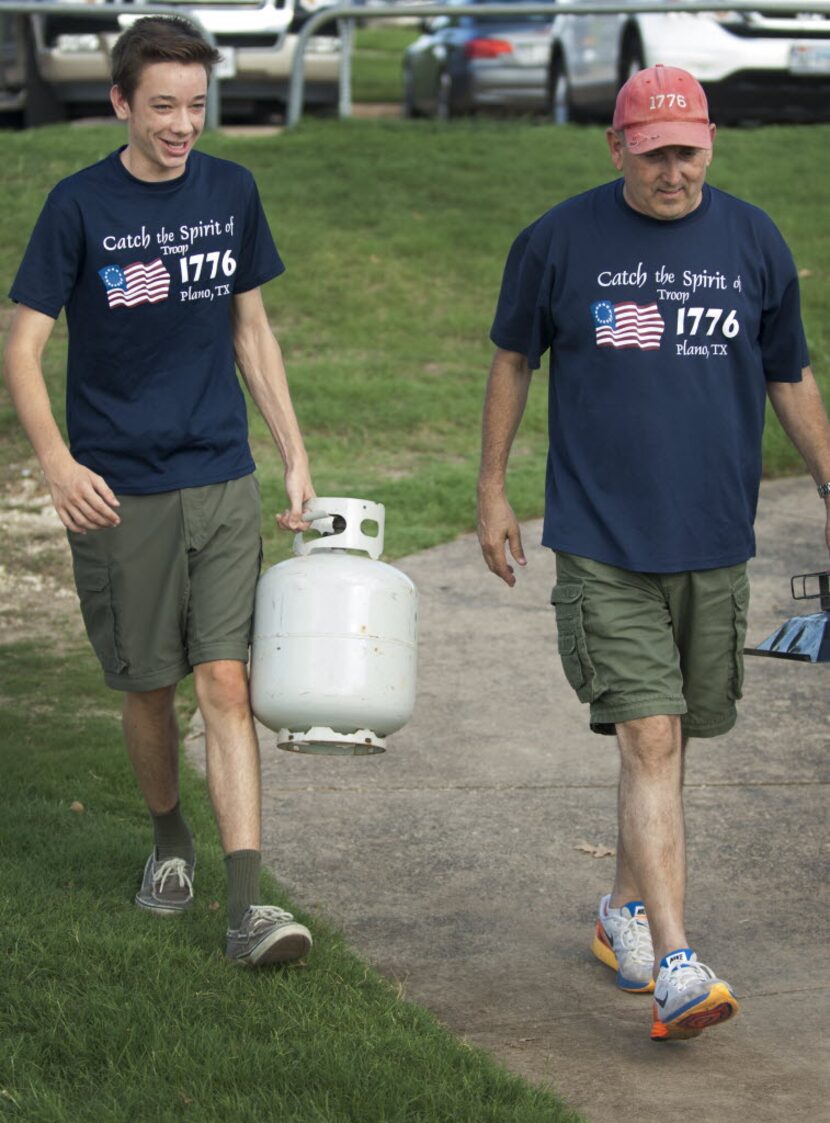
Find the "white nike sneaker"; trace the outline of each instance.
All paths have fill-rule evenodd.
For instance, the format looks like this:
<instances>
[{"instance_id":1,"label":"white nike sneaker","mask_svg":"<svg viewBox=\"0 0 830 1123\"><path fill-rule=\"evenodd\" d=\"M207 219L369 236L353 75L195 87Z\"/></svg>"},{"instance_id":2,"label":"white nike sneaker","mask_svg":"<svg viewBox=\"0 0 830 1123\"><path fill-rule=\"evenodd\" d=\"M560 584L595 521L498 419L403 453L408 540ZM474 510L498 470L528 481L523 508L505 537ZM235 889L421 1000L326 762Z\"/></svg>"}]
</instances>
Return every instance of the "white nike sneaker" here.
<instances>
[{"instance_id":1,"label":"white nike sneaker","mask_svg":"<svg viewBox=\"0 0 830 1123\"><path fill-rule=\"evenodd\" d=\"M715 976L709 967L699 962L695 953L690 948L676 950L662 959L654 990L653 1021L650 1037L655 1041L690 1038L699 1035L702 1030L727 1020L737 1013L739 1005L729 984Z\"/></svg>"},{"instance_id":2,"label":"white nike sneaker","mask_svg":"<svg viewBox=\"0 0 830 1123\"><path fill-rule=\"evenodd\" d=\"M609 913L610 895L601 898L592 946L592 953L602 962L616 971L617 986L630 993L651 993L654 988L653 970L654 966L654 955L650 931L643 901L630 901L619 909Z\"/></svg>"}]
</instances>

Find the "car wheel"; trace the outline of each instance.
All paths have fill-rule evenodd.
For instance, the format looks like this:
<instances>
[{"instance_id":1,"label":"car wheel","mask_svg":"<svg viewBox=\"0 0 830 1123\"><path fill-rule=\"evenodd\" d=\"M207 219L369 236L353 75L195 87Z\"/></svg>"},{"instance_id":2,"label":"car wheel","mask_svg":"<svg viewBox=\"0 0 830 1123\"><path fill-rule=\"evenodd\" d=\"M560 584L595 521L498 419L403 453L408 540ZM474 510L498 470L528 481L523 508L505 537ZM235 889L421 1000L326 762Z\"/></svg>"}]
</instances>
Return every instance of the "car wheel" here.
<instances>
[{"instance_id":1,"label":"car wheel","mask_svg":"<svg viewBox=\"0 0 830 1123\"><path fill-rule=\"evenodd\" d=\"M447 71L443 71L440 75L438 89L436 97L436 119L446 121L454 115L452 84L452 80L451 76Z\"/></svg>"},{"instance_id":2,"label":"car wheel","mask_svg":"<svg viewBox=\"0 0 830 1123\"><path fill-rule=\"evenodd\" d=\"M625 41L621 52L619 72L620 87L630 78L645 67L642 45L635 34L630 34Z\"/></svg>"},{"instance_id":3,"label":"car wheel","mask_svg":"<svg viewBox=\"0 0 830 1123\"><path fill-rule=\"evenodd\" d=\"M258 99L253 106L251 114L251 120L253 124L264 126L270 126L285 119L286 106L282 100L274 99Z\"/></svg>"},{"instance_id":4,"label":"car wheel","mask_svg":"<svg viewBox=\"0 0 830 1123\"><path fill-rule=\"evenodd\" d=\"M68 116L68 107L58 99L52 87L44 81L38 70L33 30L27 20L24 26L25 91L25 104L23 112L24 127L34 127L67 121Z\"/></svg>"},{"instance_id":5,"label":"car wheel","mask_svg":"<svg viewBox=\"0 0 830 1123\"><path fill-rule=\"evenodd\" d=\"M573 120L573 113L570 92L570 84L562 55L556 55L551 64L549 79L549 104L552 123L558 125L567 124Z\"/></svg>"},{"instance_id":6,"label":"car wheel","mask_svg":"<svg viewBox=\"0 0 830 1123\"><path fill-rule=\"evenodd\" d=\"M415 102L414 85L414 79L411 70L407 68L404 70L403 81L403 113L405 118L409 119L413 119L420 116Z\"/></svg>"}]
</instances>

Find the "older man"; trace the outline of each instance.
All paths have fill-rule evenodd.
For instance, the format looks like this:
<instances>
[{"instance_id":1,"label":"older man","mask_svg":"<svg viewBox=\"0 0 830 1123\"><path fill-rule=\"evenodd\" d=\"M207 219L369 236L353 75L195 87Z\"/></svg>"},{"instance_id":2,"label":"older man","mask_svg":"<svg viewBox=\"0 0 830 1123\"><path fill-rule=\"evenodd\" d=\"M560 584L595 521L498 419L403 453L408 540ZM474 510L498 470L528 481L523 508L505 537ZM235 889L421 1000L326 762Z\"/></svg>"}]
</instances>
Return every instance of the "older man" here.
<instances>
[{"instance_id":1,"label":"older man","mask_svg":"<svg viewBox=\"0 0 830 1123\"><path fill-rule=\"evenodd\" d=\"M486 394L479 493L479 538L488 567L511 587L516 580L504 547L520 567L525 564L519 527L506 496L505 479L510 448L525 406L532 371L550 350L549 446L543 543L555 551L557 580L553 593L563 671L580 701L589 704L591 729L616 736L620 755L618 846L615 883L600 903L592 949L626 991L654 994L651 1039L688 1038L731 1017L739 1008L732 990L690 949L683 922L686 871L682 786L687 738L720 736L734 726L743 673L742 659L749 595L746 562L755 552L753 525L759 488L766 395L810 470L825 504L830 490L830 430L809 362L801 320L797 273L790 253L772 221L759 209L705 184L715 133L702 87L687 71L658 65L635 74L621 89L607 138L612 161L623 177L557 205L521 233L510 250L491 338L497 347Z\"/></svg>"}]
</instances>

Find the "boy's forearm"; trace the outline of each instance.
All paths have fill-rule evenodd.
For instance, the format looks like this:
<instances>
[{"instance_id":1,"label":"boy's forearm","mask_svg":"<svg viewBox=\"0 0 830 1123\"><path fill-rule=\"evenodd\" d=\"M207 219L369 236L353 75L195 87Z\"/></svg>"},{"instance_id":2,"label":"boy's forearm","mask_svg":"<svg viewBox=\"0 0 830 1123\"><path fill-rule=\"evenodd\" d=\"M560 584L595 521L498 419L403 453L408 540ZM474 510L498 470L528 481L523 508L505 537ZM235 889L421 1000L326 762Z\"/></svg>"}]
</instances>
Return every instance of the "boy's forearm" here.
<instances>
[{"instance_id":1,"label":"boy's forearm","mask_svg":"<svg viewBox=\"0 0 830 1123\"><path fill-rule=\"evenodd\" d=\"M14 406L22 426L44 471L48 475L72 458L54 417L42 371L41 358L43 347L38 334L27 333L18 311L10 333L4 357L4 377Z\"/></svg>"},{"instance_id":2,"label":"boy's forearm","mask_svg":"<svg viewBox=\"0 0 830 1123\"><path fill-rule=\"evenodd\" d=\"M286 468L297 468L307 464L307 456L301 432L291 398L280 349L274 337L268 332L269 339L260 339L246 354L238 352L239 366L251 396L264 419L279 449Z\"/></svg>"},{"instance_id":3,"label":"boy's forearm","mask_svg":"<svg viewBox=\"0 0 830 1123\"><path fill-rule=\"evenodd\" d=\"M267 319L259 290L236 297L233 312L234 351L237 364L251 396L269 428L288 471L308 471L308 460L302 436L291 398L280 347Z\"/></svg>"}]
</instances>

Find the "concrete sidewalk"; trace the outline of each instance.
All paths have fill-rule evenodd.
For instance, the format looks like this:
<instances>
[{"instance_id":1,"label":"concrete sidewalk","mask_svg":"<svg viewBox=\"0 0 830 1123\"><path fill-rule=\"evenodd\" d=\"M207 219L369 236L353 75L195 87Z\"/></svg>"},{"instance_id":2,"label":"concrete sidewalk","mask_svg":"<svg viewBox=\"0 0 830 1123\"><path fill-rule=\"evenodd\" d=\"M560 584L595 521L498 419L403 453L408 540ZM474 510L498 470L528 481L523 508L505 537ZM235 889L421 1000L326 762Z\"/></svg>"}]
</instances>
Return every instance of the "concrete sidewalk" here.
<instances>
[{"instance_id":1,"label":"concrete sidewalk","mask_svg":"<svg viewBox=\"0 0 830 1123\"><path fill-rule=\"evenodd\" d=\"M828 667L749 657L739 725L726 739L691 742L687 773L689 860L688 926L691 942L743 1000L739 1018L690 1042L655 1045L649 1041L650 998L623 994L589 951L597 899L610 888L613 858L593 858L580 845L615 846L617 758L614 741L590 734L586 714L565 683L556 654L554 614L548 603L553 577L553 555L539 547L540 523L523 528L529 564L511 591L486 570L472 535L399 562L421 593L419 700L414 718L380 757L316 758L277 751L274 735L262 730L266 859L297 901L340 926L360 954L459 1034L532 1081L550 1084L592 1123L621 1114L644 1123L688 1115L710 1123L750 1117L757 1123L818 1119L827 1108L827 980L818 938L827 921L822 836L826 823ZM819 609L790 600L788 576L824 567L823 510L810 480L801 478L763 485L748 641L758 643L787 616ZM198 735L190 747L197 763L204 754Z\"/></svg>"}]
</instances>

